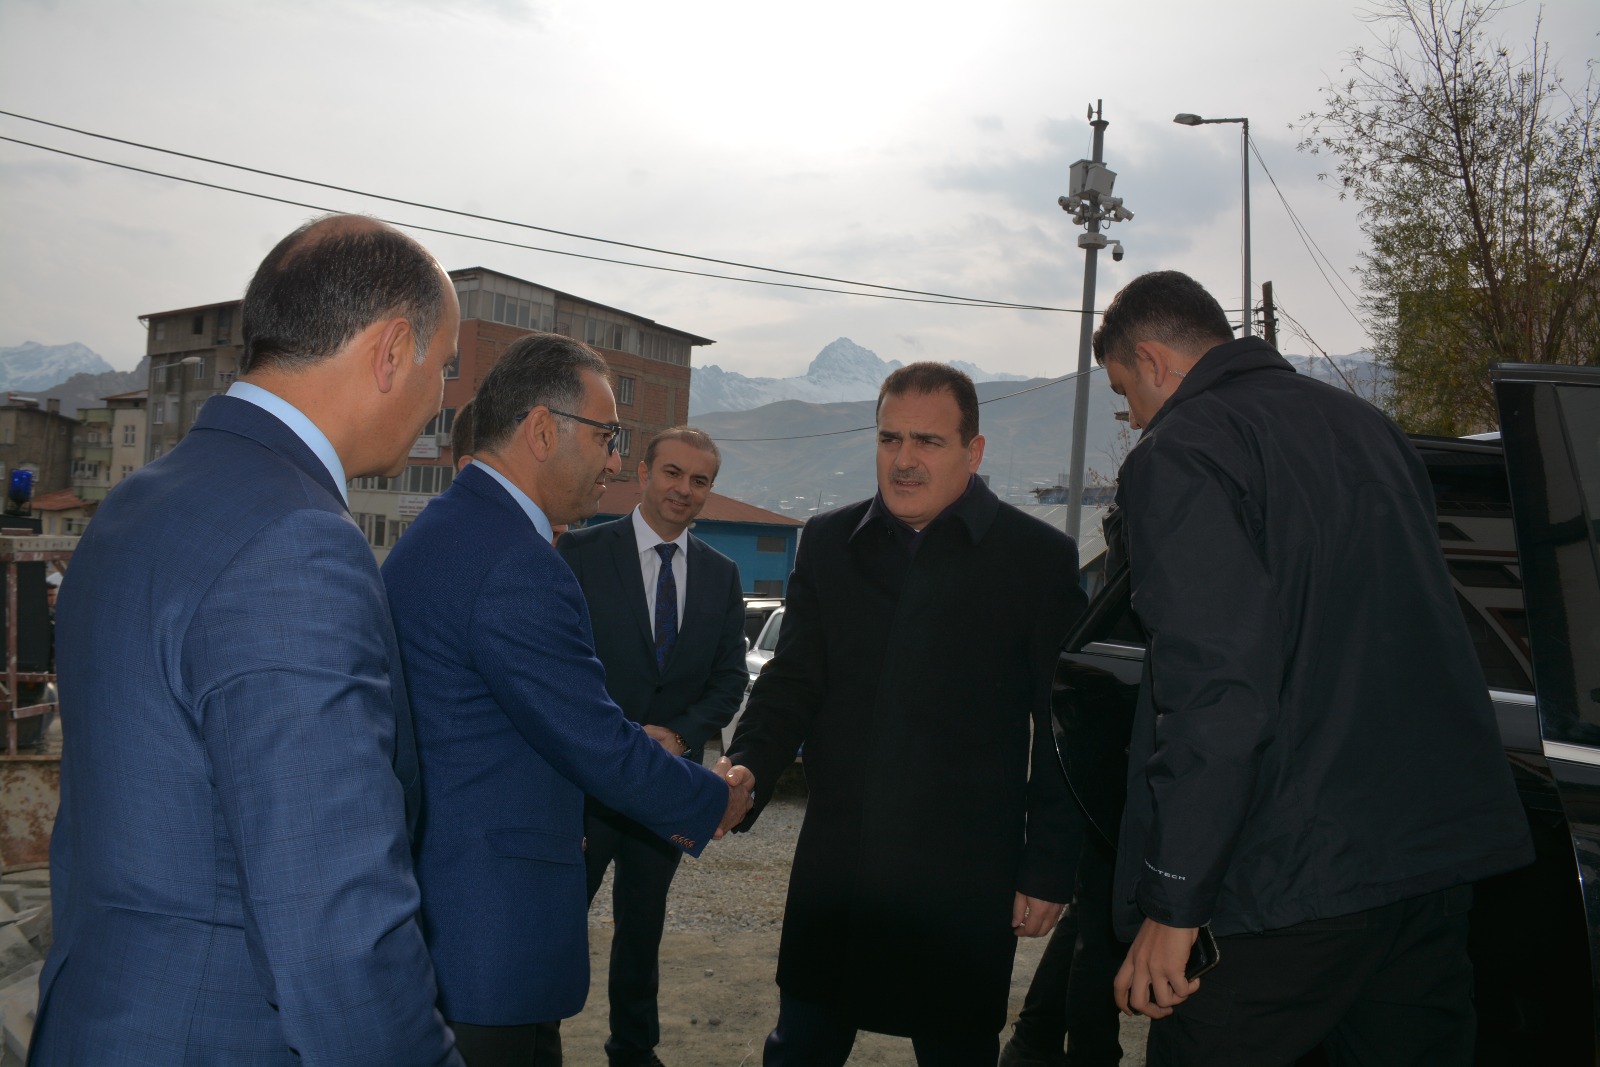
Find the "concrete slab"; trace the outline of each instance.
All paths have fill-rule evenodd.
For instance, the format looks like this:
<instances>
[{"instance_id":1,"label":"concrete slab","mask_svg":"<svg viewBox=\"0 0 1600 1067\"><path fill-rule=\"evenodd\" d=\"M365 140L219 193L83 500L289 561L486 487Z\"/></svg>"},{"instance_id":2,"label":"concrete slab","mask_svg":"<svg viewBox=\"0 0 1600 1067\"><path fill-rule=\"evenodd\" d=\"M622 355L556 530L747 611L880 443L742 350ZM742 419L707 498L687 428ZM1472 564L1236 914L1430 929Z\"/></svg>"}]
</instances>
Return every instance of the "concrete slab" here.
<instances>
[{"instance_id":1,"label":"concrete slab","mask_svg":"<svg viewBox=\"0 0 1600 1067\"><path fill-rule=\"evenodd\" d=\"M25 1063L33 1032L34 1015L38 999L38 980L36 976L0 991L0 1027L3 1031L3 1041L6 1054L18 1056Z\"/></svg>"},{"instance_id":2,"label":"concrete slab","mask_svg":"<svg viewBox=\"0 0 1600 1067\"><path fill-rule=\"evenodd\" d=\"M41 956L14 923L0 927L0 976L23 969L29 964L39 961Z\"/></svg>"}]
</instances>

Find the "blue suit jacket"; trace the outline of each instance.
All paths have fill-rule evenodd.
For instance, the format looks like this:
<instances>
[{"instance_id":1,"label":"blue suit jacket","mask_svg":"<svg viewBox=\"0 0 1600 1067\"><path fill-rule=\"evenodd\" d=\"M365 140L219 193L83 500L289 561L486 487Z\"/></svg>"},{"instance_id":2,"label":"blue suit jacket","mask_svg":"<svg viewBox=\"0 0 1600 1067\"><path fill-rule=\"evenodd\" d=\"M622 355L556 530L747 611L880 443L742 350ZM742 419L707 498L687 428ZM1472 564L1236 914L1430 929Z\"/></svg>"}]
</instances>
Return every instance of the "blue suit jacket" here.
<instances>
[{"instance_id":1,"label":"blue suit jacket","mask_svg":"<svg viewBox=\"0 0 1600 1067\"><path fill-rule=\"evenodd\" d=\"M663 726L678 733L689 747L687 757L699 761L706 740L728 723L736 710L749 678L744 659L744 603L738 568L733 561L691 534L688 539L686 596L678 638L663 668L656 663L653 620L649 615L632 516L563 534L555 545L575 573L590 608L597 653L607 672L607 690L629 719L642 724Z\"/></svg>"},{"instance_id":2,"label":"blue suit jacket","mask_svg":"<svg viewBox=\"0 0 1600 1067\"><path fill-rule=\"evenodd\" d=\"M559 1019L581 1010L588 989L587 898L582 850L584 793L592 795L696 855L705 847L727 806L727 786L707 769L670 755L622 715L606 693L604 671L594 653L589 614L574 575L505 489L483 470L470 466L411 524L383 567L416 718L424 808L416 843L417 876L422 890L424 932L438 973L441 1007L449 1020L480 1025L518 1025Z\"/></svg>"},{"instance_id":3,"label":"blue suit jacket","mask_svg":"<svg viewBox=\"0 0 1600 1067\"><path fill-rule=\"evenodd\" d=\"M419 900L408 851L407 820L417 793L415 747L393 631L371 549L349 516L326 468L280 420L243 400L212 398L178 448L130 476L104 501L73 559L56 616L64 747L60 806L51 849L54 944L43 973L32 1064L459 1064L435 1004L433 975L416 918Z\"/></svg>"}]
</instances>

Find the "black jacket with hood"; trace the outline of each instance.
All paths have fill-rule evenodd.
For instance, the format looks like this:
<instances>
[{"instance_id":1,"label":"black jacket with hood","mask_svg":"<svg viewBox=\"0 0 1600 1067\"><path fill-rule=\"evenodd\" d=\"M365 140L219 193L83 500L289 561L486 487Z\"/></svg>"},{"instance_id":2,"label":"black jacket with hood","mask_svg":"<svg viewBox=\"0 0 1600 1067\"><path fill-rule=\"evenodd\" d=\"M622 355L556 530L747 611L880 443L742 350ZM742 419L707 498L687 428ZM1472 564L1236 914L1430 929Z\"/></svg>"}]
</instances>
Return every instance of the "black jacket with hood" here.
<instances>
[{"instance_id":1,"label":"black jacket with hood","mask_svg":"<svg viewBox=\"0 0 1600 1067\"><path fill-rule=\"evenodd\" d=\"M1117 499L1126 518L1134 609L1150 636L1144 681L1131 739L1128 802L1121 830L1115 896L1119 934L1131 939L1144 915L1178 928L1210 922L1216 935L1258 932L1360 911L1492 875L1531 862L1532 850L1483 679L1438 544L1433 497L1425 466L1402 432L1370 403L1301 375L1263 341L1246 337L1209 350L1153 419L1121 470Z\"/></svg>"}]
</instances>

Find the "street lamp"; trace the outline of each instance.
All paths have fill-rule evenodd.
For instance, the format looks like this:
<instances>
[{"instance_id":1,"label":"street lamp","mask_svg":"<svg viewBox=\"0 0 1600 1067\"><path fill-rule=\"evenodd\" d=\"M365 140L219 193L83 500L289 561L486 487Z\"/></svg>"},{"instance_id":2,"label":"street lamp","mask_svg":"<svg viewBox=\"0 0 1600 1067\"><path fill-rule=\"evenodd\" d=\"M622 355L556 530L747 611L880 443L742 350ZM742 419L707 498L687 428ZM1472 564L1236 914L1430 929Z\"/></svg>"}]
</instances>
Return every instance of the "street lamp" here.
<instances>
[{"instance_id":1,"label":"street lamp","mask_svg":"<svg viewBox=\"0 0 1600 1067\"><path fill-rule=\"evenodd\" d=\"M1238 123L1242 125L1242 250L1243 336L1253 336L1251 274L1251 253L1249 179L1249 119L1244 117L1207 119L1195 114L1181 113L1174 117L1174 123L1189 126L1225 123Z\"/></svg>"}]
</instances>

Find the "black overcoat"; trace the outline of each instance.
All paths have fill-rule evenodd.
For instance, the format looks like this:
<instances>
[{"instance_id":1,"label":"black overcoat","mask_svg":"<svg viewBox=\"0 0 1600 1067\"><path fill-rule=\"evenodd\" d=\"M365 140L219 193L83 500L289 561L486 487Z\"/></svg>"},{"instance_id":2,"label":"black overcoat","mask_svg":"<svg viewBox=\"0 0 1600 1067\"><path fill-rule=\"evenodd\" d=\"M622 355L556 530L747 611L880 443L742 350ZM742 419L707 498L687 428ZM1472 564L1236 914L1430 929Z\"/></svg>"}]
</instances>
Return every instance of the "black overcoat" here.
<instances>
[{"instance_id":1,"label":"black overcoat","mask_svg":"<svg viewBox=\"0 0 1600 1067\"><path fill-rule=\"evenodd\" d=\"M1153 418L1121 469L1118 501L1128 533L1132 604L1150 638L1131 742L1128 793L1117 866L1117 920L1123 938L1132 938L1144 916L1177 928L1209 923L1218 936L1266 931L1361 911L1513 869L1532 860L1527 825L1500 742L1492 707L1439 545L1432 490L1426 468L1399 428L1368 402L1301 375L1260 339L1244 338L1210 349Z\"/></svg>"},{"instance_id":2,"label":"black overcoat","mask_svg":"<svg viewBox=\"0 0 1600 1067\"><path fill-rule=\"evenodd\" d=\"M810 520L801 538L778 646L752 693L729 755L756 772L758 812L802 741L809 800L793 864L777 976L784 993L847 1012L859 1028L893 1034L998 1030L1004 1023L1015 940L1010 923L1015 892L1050 901L1067 901L1074 860L1064 832L1072 800L1054 754L1048 715L1050 678L1060 642L1083 606L1075 544L1062 533L1000 501L977 480L958 505L927 528L913 554L889 518L865 501Z\"/></svg>"}]
</instances>

